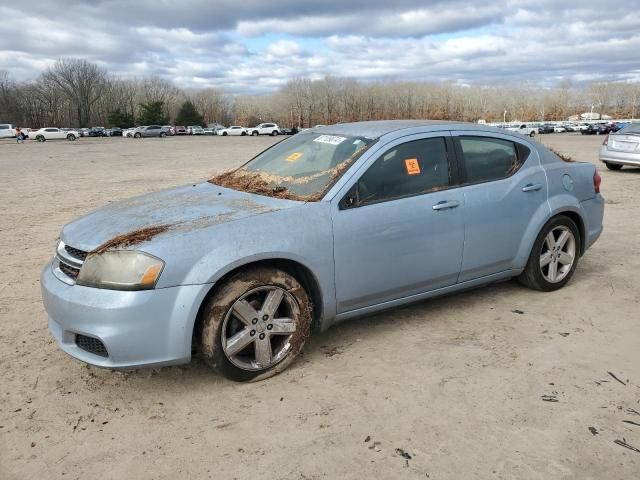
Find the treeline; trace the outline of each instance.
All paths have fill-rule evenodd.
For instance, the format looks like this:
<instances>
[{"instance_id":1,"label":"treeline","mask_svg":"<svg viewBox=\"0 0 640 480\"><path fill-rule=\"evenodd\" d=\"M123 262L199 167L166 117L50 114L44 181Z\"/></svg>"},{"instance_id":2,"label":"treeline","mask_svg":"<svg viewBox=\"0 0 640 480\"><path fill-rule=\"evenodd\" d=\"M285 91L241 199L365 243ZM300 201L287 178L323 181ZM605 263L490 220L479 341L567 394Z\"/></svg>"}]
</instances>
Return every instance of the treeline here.
<instances>
[{"instance_id":1,"label":"treeline","mask_svg":"<svg viewBox=\"0 0 640 480\"><path fill-rule=\"evenodd\" d=\"M61 59L33 81L18 83L6 72L0 71L0 121L30 127L53 126L83 127L97 125L127 127L142 124L164 124L171 123L187 125L217 123L250 126L267 121L274 121L283 126L308 126L350 121L384 119L443 119L469 121L484 119L488 121L530 121L563 120L570 116L591 111L610 115L615 118L635 118L640 112L640 83L600 82L584 86L573 86L570 81L562 81L556 88L541 88L529 82L516 86L462 86L451 83L409 82L362 82L349 78L326 77L322 79L294 78L274 94L258 96L233 95L215 88L194 91L181 88L168 80L156 77L137 79L121 78L84 59Z\"/></svg>"}]
</instances>

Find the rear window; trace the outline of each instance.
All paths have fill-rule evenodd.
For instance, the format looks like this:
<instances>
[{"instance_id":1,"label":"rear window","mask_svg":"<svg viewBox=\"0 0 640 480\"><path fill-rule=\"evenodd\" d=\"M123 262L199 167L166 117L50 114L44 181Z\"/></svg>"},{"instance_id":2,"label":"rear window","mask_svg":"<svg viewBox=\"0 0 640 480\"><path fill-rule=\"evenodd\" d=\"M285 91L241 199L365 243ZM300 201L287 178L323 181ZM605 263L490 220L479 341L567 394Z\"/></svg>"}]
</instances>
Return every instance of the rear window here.
<instances>
[{"instance_id":1,"label":"rear window","mask_svg":"<svg viewBox=\"0 0 640 480\"><path fill-rule=\"evenodd\" d=\"M530 152L528 148L520 144L502 139L487 137L470 137L459 137L458 142L463 157L466 176L466 183L474 183L492 181L508 177L514 174L523 164Z\"/></svg>"},{"instance_id":2,"label":"rear window","mask_svg":"<svg viewBox=\"0 0 640 480\"><path fill-rule=\"evenodd\" d=\"M636 122L628 125L622 128L618 133L625 134L640 134L640 122Z\"/></svg>"}]
</instances>

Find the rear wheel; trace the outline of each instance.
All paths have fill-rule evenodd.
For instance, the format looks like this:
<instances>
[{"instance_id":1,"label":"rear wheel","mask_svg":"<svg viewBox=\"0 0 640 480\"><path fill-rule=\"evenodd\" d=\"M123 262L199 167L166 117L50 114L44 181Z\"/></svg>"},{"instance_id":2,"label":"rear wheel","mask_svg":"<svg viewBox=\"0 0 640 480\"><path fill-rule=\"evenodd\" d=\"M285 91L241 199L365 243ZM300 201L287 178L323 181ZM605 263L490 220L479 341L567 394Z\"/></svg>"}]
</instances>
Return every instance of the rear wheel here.
<instances>
[{"instance_id":1,"label":"rear wheel","mask_svg":"<svg viewBox=\"0 0 640 480\"><path fill-rule=\"evenodd\" d=\"M518 279L523 284L534 289L547 292L562 288L572 277L576 269L581 248L579 231L574 221L566 216L560 215L550 220L541 231L535 242L525 269Z\"/></svg>"},{"instance_id":2,"label":"rear wheel","mask_svg":"<svg viewBox=\"0 0 640 480\"><path fill-rule=\"evenodd\" d=\"M258 134L258 131L253 131L252 134L252 136L258 136L259 132Z\"/></svg>"},{"instance_id":3,"label":"rear wheel","mask_svg":"<svg viewBox=\"0 0 640 480\"><path fill-rule=\"evenodd\" d=\"M624 166L620 164L616 164L605 162L606 167L610 170L616 171L622 169L623 167Z\"/></svg>"},{"instance_id":4,"label":"rear wheel","mask_svg":"<svg viewBox=\"0 0 640 480\"><path fill-rule=\"evenodd\" d=\"M213 296L205 306L200 341L200 350L207 362L228 378L238 381L254 381L268 378L286 369L301 351L310 333L312 310L308 294L296 278L280 270L260 267L241 271L230 278Z\"/></svg>"},{"instance_id":5,"label":"rear wheel","mask_svg":"<svg viewBox=\"0 0 640 480\"><path fill-rule=\"evenodd\" d=\"M226 136L229 134L227 132L223 132L222 135L222 136Z\"/></svg>"},{"instance_id":6,"label":"rear wheel","mask_svg":"<svg viewBox=\"0 0 640 480\"><path fill-rule=\"evenodd\" d=\"M161 132L159 136L161 137L159 138L165 138L167 136L165 132Z\"/></svg>"},{"instance_id":7,"label":"rear wheel","mask_svg":"<svg viewBox=\"0 0 640 480\"><path fill-rule=\"evenodd\" d=\"M36 136L36 138L37 142L42 142L46 141L45 137L41 135Z\"/></svg>"},{"instance_id":8,"label":"rear wheel","mask_svg":"<svg viewBox=\"0 0 640 480\"><path fill-rule=\"evenodd\" d=\"M274 136L276 136L280 133L276 130L274 130L271 135Z\"/></svg>"},{"instance_id":9,"label":"rear wheel","mask_svg":"<svg viewBox=\"0 0 640 480\"><path fill-rule=\"evenodd\" d=\"M67 140L71 141L75 141L76 140L76 136L72 134L68 134L70 135L67 135Z\"/></svg>"},{"instance_id":10,"label":"rear wheel","mask_svg":"<svg viewBox=\"0 0 640 480\"><path fill-rule=\"evenodd\" d=\"M140 132L136 132L133 136L135 137L133 138L141 138L141 136L142 136Z\"/></svg>"},{"instance_id":11,"label":"rear wheel","mask_svg":"<svg viewBox=\"0 0 640 480\"><path fill-rule=\"evenodd\" d=\"M531 131L529 135L532 139L535 135L535 132L533 131L532 132Z\"/></svg>"}]
</instances>

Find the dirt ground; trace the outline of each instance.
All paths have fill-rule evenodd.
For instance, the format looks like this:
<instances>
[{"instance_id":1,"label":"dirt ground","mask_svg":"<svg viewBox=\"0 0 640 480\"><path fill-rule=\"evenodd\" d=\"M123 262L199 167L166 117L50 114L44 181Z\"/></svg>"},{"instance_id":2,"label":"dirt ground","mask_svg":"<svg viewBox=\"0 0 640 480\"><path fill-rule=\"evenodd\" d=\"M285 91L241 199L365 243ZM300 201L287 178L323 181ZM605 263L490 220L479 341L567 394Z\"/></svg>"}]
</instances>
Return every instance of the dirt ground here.
<instances>
[{"instance_id":1,"label":"dirt ground","mask_svg":"<svg viewBox=\"0 0 640 480\"><path fill-rule=\"evenodd\" d=\"M39 273L50 258L61 226L89 210L115 200L208 177L242 162L274 141L270 138L215 138L83 139L74 142L0 143L0 371L0 479L55 478L329 479L398 478L461 479L640 479L640 256L636 255L640 238L640 168L611 172L600 166L606 203L605 234L583 258L569 286L555 293L536 293L511 281L345 323L311 338L303 355L289 370L272 379L254 384L237 384L221 378L196 359L188 366L120 373L86 366L61 352L49 335L40 296ZM596 163L601 138L557 133L539 138L578 159Z\"/></svg>"}]
</instances>

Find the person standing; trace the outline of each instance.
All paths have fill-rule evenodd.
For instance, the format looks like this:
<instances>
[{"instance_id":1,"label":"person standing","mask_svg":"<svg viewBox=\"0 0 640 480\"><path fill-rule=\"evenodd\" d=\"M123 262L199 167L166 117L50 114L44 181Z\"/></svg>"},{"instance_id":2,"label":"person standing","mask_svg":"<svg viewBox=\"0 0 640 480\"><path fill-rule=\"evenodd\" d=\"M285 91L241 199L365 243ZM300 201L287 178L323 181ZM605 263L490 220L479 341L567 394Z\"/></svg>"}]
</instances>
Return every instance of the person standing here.
<instances>
[{"instance_id":1,"label":"person standing","mask_svg":"<svg viewBox=\"0 0 640 480\"><path fill-rule=\"evenodd\" d=\"M20 126L16 127L15 131L17 143L24 143L24 136L23 136L21 128L19 127Z\"/></svg>"}]
</instances>

